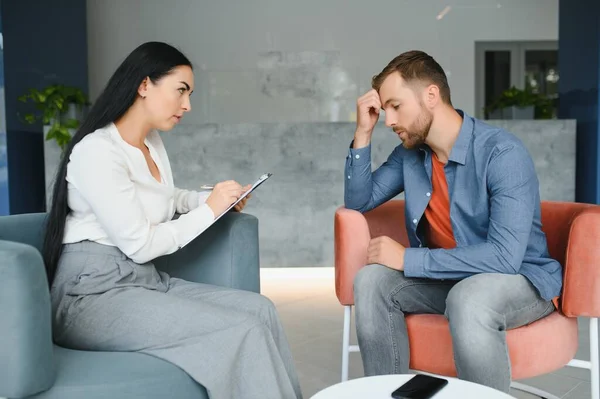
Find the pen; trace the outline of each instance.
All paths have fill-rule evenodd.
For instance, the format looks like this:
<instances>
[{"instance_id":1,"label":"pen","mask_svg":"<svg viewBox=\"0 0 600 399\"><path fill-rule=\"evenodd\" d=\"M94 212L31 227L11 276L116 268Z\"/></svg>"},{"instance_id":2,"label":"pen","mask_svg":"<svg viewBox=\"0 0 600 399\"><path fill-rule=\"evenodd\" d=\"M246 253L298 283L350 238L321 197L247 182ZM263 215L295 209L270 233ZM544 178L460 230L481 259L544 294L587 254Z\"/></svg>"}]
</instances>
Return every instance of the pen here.
<instances>
[{"instance_id":1,"label":"pen","mask_svg":"<svg viewBox=\"0 0 600 399\"><path fill-rule=\"evenodd\" d=\"M212 190L214 189L214 185L203 185L199 187L201 188L199 189L208 190Z\"/></svg>"}]
</instances>

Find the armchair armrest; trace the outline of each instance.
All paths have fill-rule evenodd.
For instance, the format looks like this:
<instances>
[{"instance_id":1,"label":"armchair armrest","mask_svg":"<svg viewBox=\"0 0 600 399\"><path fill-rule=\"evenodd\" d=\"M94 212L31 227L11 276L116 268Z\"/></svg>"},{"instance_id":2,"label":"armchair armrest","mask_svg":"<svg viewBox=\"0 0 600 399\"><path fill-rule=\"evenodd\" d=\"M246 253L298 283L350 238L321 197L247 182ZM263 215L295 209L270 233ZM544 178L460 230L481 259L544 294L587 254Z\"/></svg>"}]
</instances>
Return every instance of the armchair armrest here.
<instances>
[{"instance_id":1,"label":"armchair armrest","mask_svg":"<svg viewBox=\"0 0 600 399\"><path fill-rule=\"evenodd\" d=\"M562 310L565 315L571 317L581 316L590 317L600 317L600 206L593 206L583 210L576 215L571 225L566 252L563 284L562 305Z\"/></svg>"},{"instance_id":2,"label":"armchair armrest","mask_svg":"<svg viewBox=\"0 0 600 399\"><path fill-rule=\"evenodd\" d=\"M405 225L404 200L392 200L362 215L360 212L339 207L335 214L334 226L335 287L338 299L342 305L353 305L353 281L358 270L366 265L369 241L373 238L385 235L408 247L409 245Z\"/></svg>"},{"instance_id":3,"label":"armchair armrest","mask_svg":"<svg viewBox=\"0 0 600 399\"><path fill-rule=\"evenodd\" d=\"M0 317L2 325L0 329L0 397L20 397L32 395L48 389L52 386L55 380L50 298L49 289L42 257L38 250L29 245L8 241L0 241Z\"/></svg>"},{"instance_id":4,"label":"armchair armrest","mask_svg":"<svg viewBox=\"0 0 600 399\"><path fill-rule=\"evenodd\" d=\"M168 273L172 276L191 281L228 287L256 292L260 292L258 219L254 216L247 214L235 212L229 212L189 244L173 254L156 259L155 263L156 267Z\"/></svg>"},{"instance_id":5,"label":"armchair armrest","mask_svg":"<svg viewBox=\"0 0 600 399\"><path fill-rule=\"evenodd\" d=\"M360 212L339 207L335 214L334 225L334 248L335 270L335 284L336 294L340 303L345 306L354 304L353 293L353 281L355 276L359 269L366 265L367 259L367 251L370 238L369 228L366 219Z\"/></svg>"}]
</instances>

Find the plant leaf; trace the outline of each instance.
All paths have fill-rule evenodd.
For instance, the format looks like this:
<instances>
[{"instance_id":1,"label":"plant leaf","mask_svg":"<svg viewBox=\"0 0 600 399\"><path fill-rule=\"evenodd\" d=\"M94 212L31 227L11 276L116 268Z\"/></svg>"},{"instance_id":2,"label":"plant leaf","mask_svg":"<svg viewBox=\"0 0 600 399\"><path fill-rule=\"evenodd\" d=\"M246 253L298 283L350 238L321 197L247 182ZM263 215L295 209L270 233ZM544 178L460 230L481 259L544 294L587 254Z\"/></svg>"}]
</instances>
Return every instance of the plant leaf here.
<instances>
[{"instance_id":1,"label":"plant leaf","mask_svg":"<svg viewBox=\"0 0 600 399\"><path fill-rule=\"evenodd\" d=\"M26 114L24 117L24 119L27 123L32 124L34 124L35 123L37 118L32 114Z\"/></svg>"},{"instance_id":2,"label":"plant leaf","mask_svg":"<svg viewBox=\"0 0 600 399\"><path fill-rule=\"evenodd\" d=\"M79 127L79 121L75 119L67 119L69 120L65 121L63 125L68 129L75 129Z\"/></svg>"}]
</instances>

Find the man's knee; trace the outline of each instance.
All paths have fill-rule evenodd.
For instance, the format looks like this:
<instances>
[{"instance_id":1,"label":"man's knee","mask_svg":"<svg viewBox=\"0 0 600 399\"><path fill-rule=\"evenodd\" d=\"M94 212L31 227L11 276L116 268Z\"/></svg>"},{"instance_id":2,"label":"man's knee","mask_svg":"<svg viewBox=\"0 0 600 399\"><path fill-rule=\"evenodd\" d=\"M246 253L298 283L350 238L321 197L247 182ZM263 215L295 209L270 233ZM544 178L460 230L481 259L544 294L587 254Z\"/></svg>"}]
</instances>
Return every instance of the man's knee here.
<instances>
[{"instance_id":1,"label":"man's knee","mask_svg":"<svg viewBox=\"0 0 600 399\"><path fill-rule=\"evenodd\" d=\"M459 326L461 325L467 328L473 328L473 324L480 325L482 321L487 321L491 322L499 315L497 309L500 299L494 287L494 274L478 274L465 279L457 283L450 291L446 300L446 316L452 324Z\"/></svg>"}]
</instances>

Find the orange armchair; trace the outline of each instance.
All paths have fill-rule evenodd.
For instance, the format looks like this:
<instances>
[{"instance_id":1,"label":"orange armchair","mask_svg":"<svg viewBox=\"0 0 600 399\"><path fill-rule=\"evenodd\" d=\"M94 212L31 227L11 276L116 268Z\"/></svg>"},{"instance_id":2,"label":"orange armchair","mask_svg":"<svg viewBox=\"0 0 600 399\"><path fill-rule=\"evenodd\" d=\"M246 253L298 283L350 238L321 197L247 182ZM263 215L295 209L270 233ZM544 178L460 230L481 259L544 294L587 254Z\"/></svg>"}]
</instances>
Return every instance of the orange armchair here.
<instances>
[{"instance_id":1,"label":"orange armchair","mask_svg":"<svg viewBox=\"0 0 600 399\"><path fill-rule=\"evenodd\" d=\"M598 318L600 314L600 206L580 203L546 202L542 203L542 223L551 256L564 266L563 292L560 301L560 310L542 319L523 327L507 331L507 339L511 361L513 380L533 377L554 371L567 365L591 370L592 399L600 399L598 345ZM392 200L365 214L343 208L336 210L334 227L335 255L335 285L337 298L345 308L342 361L342 382L348 378L349 352L359 352L358 346L350 344L349 340L352 309L354 303L353 292L353 280L358 270L366 264L368 243L371 238L386 235L409 247L405 227L404 200ZM406 320L411 351L410 368L428 373L450 376L456 376L453 358L452 343L447 321L443 315L407 315ZM577 317L590 317L590 362L574 359L578 345ZM513 381L512 387L546 398L557 398L553 394Z\"/></svg>"}]
</instances>

